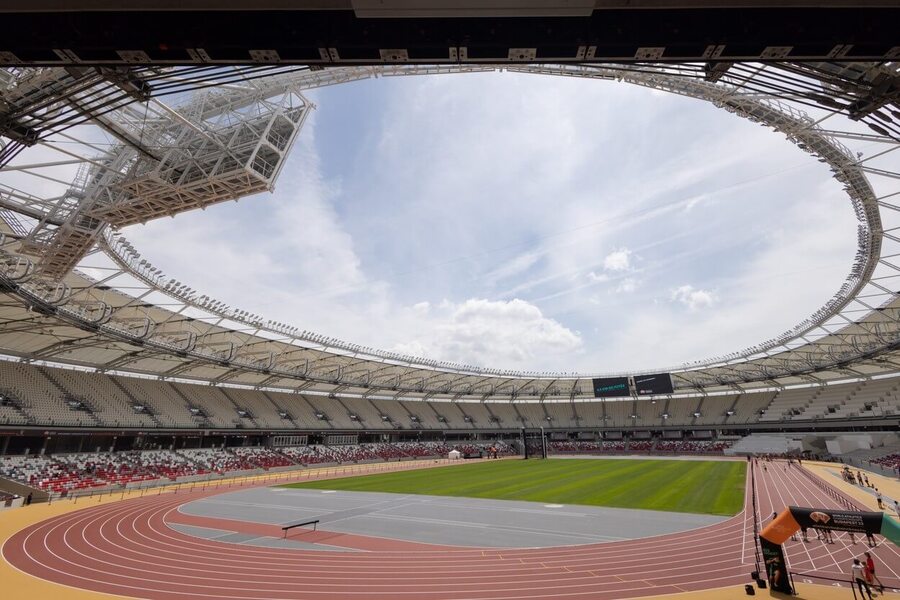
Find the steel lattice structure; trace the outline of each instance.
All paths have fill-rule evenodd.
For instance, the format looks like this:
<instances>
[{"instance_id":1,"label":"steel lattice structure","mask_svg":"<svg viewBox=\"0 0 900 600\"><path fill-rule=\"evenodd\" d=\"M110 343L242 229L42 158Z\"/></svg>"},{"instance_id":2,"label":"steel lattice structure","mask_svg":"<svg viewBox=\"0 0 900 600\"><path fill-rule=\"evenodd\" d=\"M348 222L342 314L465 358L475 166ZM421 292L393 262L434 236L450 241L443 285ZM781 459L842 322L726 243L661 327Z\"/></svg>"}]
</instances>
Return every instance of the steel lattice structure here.
<instances>
[{"instance_id":1,"label":"steel lattice structure","mask_svg":"<svg viewBox=\"0 0 900 600\"><path fill-rule=\"evenodd\" d=\"M296 67L83 69L19 68L0 73L0 287L0 352L26 360L68 363L97 368L236 384L368 397L549 400L591 397L591 374L501 371L406 356L331 339L228 306L167 276L154 266L118 231L122 227L271 189L312 106L302 91L367 78L492 70L499 67L479 65L388 65L318 69ZM506 69L532 74L612 80L696 98L771 129L827 165L846 193L858 221L857 252L844 284L814 314L785 333L733 354L670 368L677 392L705 393L827 383L900 371L900 266L900 152L900 67L894 63L646 64L619 65L506 65ZM27 163L31 145L62 159ZM34 181L65 187L61 195L42 195ZM108 256L105 269L84 267L93 256ZM104 147L97 132L114 141Z\"/></svg>"}]
</instances>

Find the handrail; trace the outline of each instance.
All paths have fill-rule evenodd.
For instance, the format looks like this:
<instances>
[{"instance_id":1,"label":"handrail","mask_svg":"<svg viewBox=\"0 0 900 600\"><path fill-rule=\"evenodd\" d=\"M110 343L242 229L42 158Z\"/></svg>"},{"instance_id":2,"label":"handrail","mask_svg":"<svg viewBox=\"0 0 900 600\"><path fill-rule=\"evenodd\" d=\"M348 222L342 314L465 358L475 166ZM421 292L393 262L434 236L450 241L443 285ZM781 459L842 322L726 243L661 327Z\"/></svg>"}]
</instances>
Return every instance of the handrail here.
<instances>
[{"instance_id":1,"label":"handrail","mask_svg":"<svg viewBox=\"0 0 900 600\"><path fill-rule=\"evenodd\" d=\"M748 461L750 463L751 493L753 517L753 534L755 558L755 566L757 573L761 571L761 551L759 538L760 528L760 524L758 516L757 491L755 475L756 463L755 459Z\"/></svg>"},{"instance_id":2,"label":"handrail","mask_svg":"<svg viewBox=\"0 0 900 600\"><path fill-rule=\"evenodd\" d=\"M287 535L287 531L294 528L311 524L313 524L313 530L316 531L317 529L317 524L320 522L319 519L315 519L284 526L281 528L284 533L285 539Z\"/></svg>"},{"instance_id":3,"label":"handrail","mask_svg":"<svg viewBox=\"0 0 900 600\"><path fill-rule=\"evenodd\" d=\"M801 465L798 465L800 472L805 476L821 490L839 503L845 509L853 511L861 511L865 510L844 494Z\"/></svg>"}]
</instances>

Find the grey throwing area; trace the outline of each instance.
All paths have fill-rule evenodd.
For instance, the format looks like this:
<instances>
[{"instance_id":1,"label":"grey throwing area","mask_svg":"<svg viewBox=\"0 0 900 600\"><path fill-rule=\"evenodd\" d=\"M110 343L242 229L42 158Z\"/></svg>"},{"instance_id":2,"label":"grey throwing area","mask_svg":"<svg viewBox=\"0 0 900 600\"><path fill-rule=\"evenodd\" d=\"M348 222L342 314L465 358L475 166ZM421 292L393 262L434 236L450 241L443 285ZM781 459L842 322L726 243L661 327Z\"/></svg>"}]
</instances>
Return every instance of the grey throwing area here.
<instances>
[{"instance_id":1,"label":"grey throwing area","mask_svg":"<svg viewBox=\"0 0 900 600\"><path fill-rule=\"evenodd\" d=\"M583 544L631 539L678 532L722 522L726 517L667 512L497 500L380 493L274 488L256 488L227 493L189 503L178 509L185 514L281 525L314 519L320 519L319 530L445 545L484 547L525 548ZM328 550L340 550L326 545L302 543L302 532L283 540L246 536L210 529L173 525L177 531L210 539L255 545Z\"/></svg>"},{"instance_id":2,"label":"grey throwing area","mask_svg":"<svg viewBox=\"0 0 900 600\"><path fill-rule=\"evenodd\" d=\"M355 551L340 547L332 546L320 543L308 543L302 541L302 532L298 532L297 539L287 538L288 539L256 536L176 523L167 525L180 533L206 539L231 543L273 548L289 548L307 550L323 550L343 552L351 552Z\"/></svg>"}]
</instances>

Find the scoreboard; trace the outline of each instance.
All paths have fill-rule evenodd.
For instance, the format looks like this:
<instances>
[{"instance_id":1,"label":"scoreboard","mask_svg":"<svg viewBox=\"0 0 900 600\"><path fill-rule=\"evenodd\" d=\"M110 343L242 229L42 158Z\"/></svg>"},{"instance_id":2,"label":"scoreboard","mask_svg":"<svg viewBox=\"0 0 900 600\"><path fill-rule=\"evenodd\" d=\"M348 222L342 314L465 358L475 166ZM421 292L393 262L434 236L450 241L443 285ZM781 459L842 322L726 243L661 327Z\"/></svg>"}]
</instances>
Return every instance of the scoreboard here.
<instances>
[{"instance_id":1,"label":"scoreboard","mask_svg":"<svg viewBox=\"0 0 900 600\"><path fill-rule=\"evenodd\" d=\"M634 384L637 395L655 395L670 394L674 393L674 389L670 373L664 373L662 374L638 375L634 376Z\"/></svg>"},{"instance_id":2,"label":"scoreboard","mask_svg":"<svg viewBox=\"0 0 900 600\"><path fill-rule=\"evenodd\" d=\"M629 396L628 377L616 377L612 378L593 378L594 397L612 398L613 397L625 397Z\"/></svg>"}]
</instances>

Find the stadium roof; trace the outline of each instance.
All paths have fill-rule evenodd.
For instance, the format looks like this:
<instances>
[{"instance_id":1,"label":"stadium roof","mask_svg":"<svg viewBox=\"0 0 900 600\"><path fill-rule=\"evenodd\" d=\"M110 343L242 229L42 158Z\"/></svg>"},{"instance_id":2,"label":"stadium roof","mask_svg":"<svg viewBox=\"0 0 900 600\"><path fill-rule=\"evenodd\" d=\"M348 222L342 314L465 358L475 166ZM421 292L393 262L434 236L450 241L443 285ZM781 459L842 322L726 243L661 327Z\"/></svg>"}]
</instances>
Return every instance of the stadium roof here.
<instances>
[{"instance_id":1,"label":"stadium roof","mask_svg":"<svg viewBox=\"0 0 900 600\"><path fill-rule=\"evenodd\" d=\"M409 66L319 68L252 68L14 69L4 73L5 139L0 152L0 172L25 174L64 185L66 191L58 196L0 185L2 296L0 307L0 349L26 360L42 360L163 376L367 396L478 398L591 398L591 374L514 372L447 363L379 351L305 332L226 305L166 276L115 230L130 224L234 199L272 186L311 108L302 90L370 77L419 75L494 68L467 65ZM827 164L845 191L858 220L858 252L844 285L815 313L785 334L729 355L671 368L677 392L716 392L835 381L894 372L900 368L900 268L893 263L900 250L893 199L900 193L895 151L900 141L897 66L891 63L784 63L772 64L517 65L515 71L615 80L701 99L785 135L790 142ZM37 144L64 155L62 160L26 163L30 147ZM95 147L90 128L98 127L119 141L112 149ZM79 165L74 181L56 181L52 169L64 165ZM85 266L102 252L112 266L101 269ZM867 154L859 154L846 144L866 144ZM62 135L70 145L57 144Z\"/></svg>"},{"instance_id":2,"label":"stadium roof","mask_svg":"<svg viewBox=\"0 0 900 600\"><path fill-rule=\"evenodd\" d=\"M107 0L11 0L0 6L5 31L0 43L0 64L50 65L273 64L355 65L405 62L422 63L576 62L789 60L891 60L900 52L896 31L900 7L892 0L674 0L302 0L228 0L133 0L126 3Z\"/></svg>"}]
</instances>

